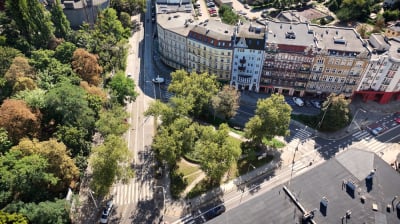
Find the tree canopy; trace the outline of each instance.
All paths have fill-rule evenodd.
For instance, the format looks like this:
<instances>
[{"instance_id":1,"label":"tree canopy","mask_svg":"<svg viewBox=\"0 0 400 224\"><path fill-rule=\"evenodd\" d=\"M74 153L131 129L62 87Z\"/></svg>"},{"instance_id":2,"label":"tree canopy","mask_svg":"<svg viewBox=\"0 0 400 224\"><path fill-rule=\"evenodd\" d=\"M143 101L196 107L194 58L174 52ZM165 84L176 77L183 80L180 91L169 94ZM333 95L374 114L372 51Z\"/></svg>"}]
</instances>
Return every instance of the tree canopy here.
<instances>
[{"instance_id":1,"label":"tree canopy","mask_svg":"<svg viewBox=\"0 0 400 224\"><path fill-rule=\"evenodd\" d=\"M185 98L188 103L192 104L192 109L191 113L196 116L198 116L209 106L211 102L211 98L218 92L218 84L216 81L216 77L212 76L207 73L198 74L194 73L189 74L183 70L178 70L171 73L172 81L168 88L168 91L174 93L176 97L180 98Z\"/></svg>"},{"instance_id":2,"label":"tree canopy","mask_svg":"<svg viewBox=\"0 0 400 224\"><path fill-rule=\"evenodd\" d=\"M16 1L14 0L6 0L5 2L6 10L7 14L15 21L16 26L22 35L27 41L29 43L37 49L42 48L46 48L50 40L53 36L53 31L52 24L50 19L50 15L39 1L21 0Z\"/></svg>"},{"instance_id":3,"label":"tree canopy","mask_svg":"<svg viewBox=\"0 0 400 224\"><path fill-rule=\"evenodd\" d=\"M40 132L40 114L32 112L25 102L21 100L10 99L4 101L0 108L0 127L3 127L8 132L8 136L14 144L18 142L21 138L26 137L37 137Z\"/></svg>"},{"instance_id":4,"label":"tree canopy","mask_svg":"<svg viewBox=\"0 0 400 224\"><path fill-rule=\"evenodd\" d=\"M219 183L224 174L228 171L232 164L238 160L241 154L241 149L230 141L229 136L229 127L225 124L221 124L216 132L213 127L207 126L203 126L201 136L195 144L195 149L200 155L201 164L201 168L207 175L210 179L211 183Z\"/></svg>"},{"instance_id":5,"label":"tree canopy","mask_svg":"<svg viewBox=\"0 0 400 224\"><path fill-rule=\"evenodd\" d=\"M121 105L125 105L127 100L129 102L135 101L136 98L138 94L135 90L135 84L133 80L131 78L127 77L123 71L118 71L112 78L110 82L109 82L107 86L111 91L111 96L116 99L117 102Z\"/></svg>"},{"instance_id":6,"label":"tree canopy","mask_svg":"<svg viewBox=\"0 0 400 224\"><path fill-rule=\"evenodd\" d=\"M84 49L80 48L77 48L73 54L72 61L72 67L74 71L75 72L85 81L92 85L98 86L102 81L101 75L102 71L103 71L101 67L98 63L98 57L95 55L88 52Z\"/></svg>"},{"instance_id":7,"label":"tree canopy","mask_svg":"<svg viewBox=\"0 0 400 224\"><path fill-rule=\"evenodd\" d=\"M238 92L235 88L228 85L225 85L222 89L216 96L212 98L212 105L215 112L219 113L223 116L225 120L227 120L235 116L236 112L239 107L240 92Z\"/></svg>"},{"instance_id":8,"label":"tree canopy","mask_svg":"<svg viewBox=\"0 0 400 224\"><path fill-rule=\"evenodd\" d=\"M48 164L48 172L52 173L56 177L59 179L57 186L52 187L51 191L57 191L55 192L63 191L68 188L72 186L73 181L77 181L79 174L79 170L75 165L67 150L66 146L62 143L58 142L54 139L49 140L40 142L36 139L31 140L25 138L20 141L19 144L11 148L11 150L17 150L21 151L24 156L35 155L39 155L47 160Z\"/></svg>"},{"instance_id":9,"label":"tree canopy","mask_svg":"<svg viewBox=\"0 0 400 224\"><path fill-rule=\"evenodd\" d=\"M109 193L109 191L113 183L118 180L126 181L133 176L133 173L130 165L132 157L130 152L124 140L118 136L113 135L109 135L105 140L103 144L97 147L93 148L93 153L90 158L90 162L93 172L91 183L91 188L99 195L104 196Z\"/></svg>"},{"instance_id":10,"label":"tree canopy","mask_svg":"<svg viewBox=\"0 0 400 224\"><path fill-rule=\"evenodd\" d=\"M129 128L129 124L127 123L128 115L128 114L123 106L115 105L109 110L103 110L100 114L100 118L97 120L96 125L96 129L105 137L109 135L113 135L120 136L126 132Z\"/></svg>"},{"instance_id":11,"label":"tree canopy","mask_svg":"<svg viewBox=\"0 0 400 224\"><path fill-rule=\"evenodd\" d=\"M250 139L257 143L261 143L264 137L269 140L276 136L285 136L289 134L288 131L290 120L290 115L292 110L290 106L285 102L283 95L276 94L272 94L271 97L264 99L259 99L257 103L257 107L254 116L246 123L245 128L245 137Z\"/></svg>"},{"instance_id":12,"label":"tree canopy","mask_svg":"<svg viewBox=\"0 0 400 224\"><path fill-rule=\"evenodd\" d=\"M349 106L350 101L345 99L344 95L331 94L324 103L322 107L321 114L320 113L322 123L320 125L320 130L333 131L338 130L344 127L350 123L351 117Z\"/></svg>"}]
</instances>

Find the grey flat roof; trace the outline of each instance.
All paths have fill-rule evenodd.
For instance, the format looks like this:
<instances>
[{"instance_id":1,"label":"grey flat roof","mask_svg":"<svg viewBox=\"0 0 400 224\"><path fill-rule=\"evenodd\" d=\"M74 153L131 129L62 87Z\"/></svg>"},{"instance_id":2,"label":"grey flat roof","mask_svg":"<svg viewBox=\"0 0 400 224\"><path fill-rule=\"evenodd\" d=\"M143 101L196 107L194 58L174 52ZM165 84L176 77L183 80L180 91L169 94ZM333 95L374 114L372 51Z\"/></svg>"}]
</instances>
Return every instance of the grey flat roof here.
<instances>
[{"instance_id":1,"label":"grey flat roof","mask_svg":"<svg viewBox=\"0 0 400 224\"><path fill-rule=\"evenodd\" d=\"M391 57L400 61L400 42L396 40L392 39L394 40L390 40L389 43L391 45L389 50L389 54Z\"/></svg>"},{"instance_id":2,"label":"grey flat roof","mask_svg":"<svg viewBox=\"0 0 400 224\"><path fill-rule=\"evenodd\" d=\"M349 28L335 27L326 26L310 25L310 29L312 29L315 34L315 36L318 41L318 46L321 48L336 50L340 51L355 52L363 52L367 50L367 48L363 46L363 42L364 43L354 29ZM335 42L335 40L343 40L343 43Z\"/></svg>"},{"instance_id":3,"label":"grey flat roof","mask_svg":"<svg viewBox=\"0 0 400 224\"><path fill-rule=\"evenodd\" d=\"M171 31L186 37L191 29L192 29L197 22L190 23L189 20L192 19L193 21L192 13L179 12L178 13L168 14L157 14L157 22L163 29L167 29ZM189 24L186 28L185 23Z\"/></svg>"},{"instance_id":4,"label":"grey flat roof","mask_svg":"<svg viewBox=\"0 0 400 224\"><path fill-rule=\"evenodd\" d=\"M349 149L338 156L293 179L289 188L296 196L301 205L308 211L316 209L314 219L316 223L321 224L342 223L342 217L346 215L346 211L351 210L351 218L343 221L350 223L400 223L400 219L396 211L386 212L386 206L392 202L395 195L400 196L400 174L391 167L378 156L372 152L356 149ZM237 224L250 223L254 224L263 223L299 223L300 212L282 190L282 184L269 191L211 220L207 223L214 224ZM352 181L355 187L354 198L343 187L343 180ZM329 199L325 216L320 211L320 203L323 197ZM371 172L371 168L376 169L372 181L372 188L368 189L367 186L366 178ZM378 210L373 212L372 208L373 203L377 205ZM365 196L365 202L361 203L361 196ZM394 206L400 201L396 199Z\"/></svg>"},{"instance_id":5,"label":"grey flat roof","mask_svg":"<svg viewBox=\"0 0 400 224\"><path fill-rule=\"evenodd\" d=\"M295 23L281 22L277 22L269 21L267 25L268 27L268 35L267 42L274 42L278 44L295 45L300 46L304 46L309 47L310 45L314 45L314 37L312 33L308 33L308 28L306 23ZM286 38L286 33L291 32L295 34L296 38L291 39Z\"/></svg>"},{"instance_id":6,"label":"grey flat roof","mask_svg":"<svg viewBox=\"0 0 400 224\"><path fill-rule=\"evenodd\" d=\"M230 41L232 40L233 30L234 32L234 26L223 23L219 21L214 20L210 20L206 23L202 22L204 23L198 25L198 26L193 27L192 31L196 33L202 34L217 40Z\"/></svg>"}]
</instances>

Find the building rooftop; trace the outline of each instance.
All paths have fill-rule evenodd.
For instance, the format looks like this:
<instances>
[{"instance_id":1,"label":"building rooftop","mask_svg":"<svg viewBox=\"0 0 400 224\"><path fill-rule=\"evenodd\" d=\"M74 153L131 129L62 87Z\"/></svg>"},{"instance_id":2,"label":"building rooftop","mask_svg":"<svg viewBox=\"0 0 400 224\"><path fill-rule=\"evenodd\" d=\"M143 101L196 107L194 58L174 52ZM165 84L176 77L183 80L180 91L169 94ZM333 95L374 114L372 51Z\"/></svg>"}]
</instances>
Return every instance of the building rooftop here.
<instances>
[{"instance_id":1,"label":"building rooftop","mask_svg":"<svg viewBox=\"0 0 400 224\"><path fill-rule=\"evenodd\" d=\"M391 59L397 61L395 62L400 62L400 40L392 39L388 41L390 45L389 51L388 53Z\"/></svg>"},{"instance_id":2,"label":"building rooftop","mask_svg":"<svg viewBox=\"0 0 400 224\"><path fill-rule=\"evenodd\" d=\"M193 39L206 44L213 45L220 48L232 48L232 38L234 30L234 26L225 24L219 21L212 20L206 21L208 22L201 22L193 27L189 34L189 39Z\"/></svg>"},{"instance_id":3,"label":"building rooftop","mask_svg":"<svg viewBox=\"0 0 400 224\"><path fill-rule=\"evenodd\" d=\"M326 26L310 25L310 29L314 32L318 47L322 49L331 50L350 52L363 52L367 50L367 43L360 38L359 34L355 30L351 28L347 28Z\"/></svg>"},{"instance_id":4,"label":"building rooftop","mask_svg":"<svg viewBox=\"0 0 400 224\"><path fill-rule=\"evenodd\" d=\"M237 28L238 28L235 40L236 47L237 45L240 41L240 46L247 46L247 48L251 49L260 50L264 50L265 48L266 27L258 24L249 23L245 23L243 24L238 26Z\"/></svg>"},{"instance_id":5,"label":"building rooftop","mask_svg":"<svg viewBox=\"0 0 400 224\"><path fill-rule=\"evenodd\" d=\"M110 0L97 0L87 1L85 6L82 0L62 0L61 2L63 9L69 9L71 10L78 9L86 7L97 6L109 1Z\"/></svg>"},{"instance_id":6,"label":"building rooftop","mask_svg":"<svg viewBox=\"0 0 400 224\"><path fill-rule=\"evenodd\" d=\"M180 0L182 1L176 0L157 0L156 7L156 12L157 14L174 13L181 12L192 13L193 11L193 6L189 0Z\"/></svg>"},{"instance_id":7,"label":"building rooftop","mask_svg":"<svg viewBox=\"0 0 400 224\"><path fill-rule=\"evenodd\" d=\"M304 46L307 47L314 45L314 38L313 34L308 32L308 24L304 23L297 23L279 22L275 22L269 21L267 24L268 29L268 33L267 42L273 42L277 44Z\"/></svg>"},{"instance_id":8,"label":"building rooftop","mask_svg":"<svg viewBox=\"0 0 400 224\"><path fill-rule=\"evenodd\" d=\"M188 35L190 30L198 23L194 21L191 13L179 12L178 13L168 14L157 14L157 21L158 25L162 27L163 29L167 29L183 36L187 36Z\"/></svg>"},{"instance_id":9,"label":"building rooftop","mask_svg":"<svg viewBox=\"0 0 400 224\"><path fill-rule=\"evenodd\" d=\"M400 21L396 21L395 23L387 27L388 29L398 32L400 32Z\"/></svg>"},{"instance_id":10,"label":"building rooftop","mask_svg":"<svg viewBox=\"0 0 400 224\"><path fill-rule=\"evenodd\" d=\"M381 223L400 223L400 209L396 211L396 205L400 202L399 198L394 200L395 196L400 196L400 174L374 153L358 149L350 149L330 160L299 176L292 179L289 188L291 192L306 211L314 211L314 221L319 224L324 223ZM207 222L213 224L266 223L265 219L270 223L300 223L302 214L292 201L282 189L283 184L253 199ZM349 210L351 213L350 218L343 220Z\"/></svg>"}]
</instances>

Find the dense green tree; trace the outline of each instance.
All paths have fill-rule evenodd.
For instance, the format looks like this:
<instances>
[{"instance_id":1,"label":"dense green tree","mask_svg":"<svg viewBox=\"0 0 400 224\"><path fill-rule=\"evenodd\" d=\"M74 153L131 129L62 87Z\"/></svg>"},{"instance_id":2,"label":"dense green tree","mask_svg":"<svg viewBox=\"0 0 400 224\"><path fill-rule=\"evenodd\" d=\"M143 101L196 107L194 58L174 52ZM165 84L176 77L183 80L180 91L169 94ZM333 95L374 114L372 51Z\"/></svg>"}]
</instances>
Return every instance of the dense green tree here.
<instances>
[{"instance_id":1,"label":"dense green tree","mask_svg":"<svg viewBox=\"0 0 400 224\"><path fill-rule=\"evenodd\" d=\"M77 48L76 45L70 42L62 42L60 45L59 44L55 50L55 58L64 64L69 64L72 62L73 54Z\"/></svg>"},{"instance_id":2,"label":"dense green tree","mask_svg":"<svg viewBox=\"0 0 400 224\"><path fill-rule=\"evenodd\" d=\"M172 73L171 72L172 79L171 83L168 88L168 91L174 93L176 97L180 98L181 97L186 99L189 104L190 102L193 106L193 110L191 111L195 116L199 116L211 103L211 99L218 91L218 86L215 76L211 76L206 73L199 74L193 73L189 75L186 71L182 70L178 70Z\"/></svg>"},{"instance_id":3,"label":"dense green tree","mask_svg":"<svg viewBox=\"0 0 400 224\"><path fill-rule=\"evenodd\" d=\"M55 0L51 7L51 20L53 23L55 28L54 33L56 37L61 38L67 38L68 36L71 32L70 24L65 15L62 8L59 0Z\"/></svg>"},{"instance_id":4,"label":"dense green tree","mask_svg":"<svg viewBox=\"0 0 400 224\"><path fill-rule=\"evenodd\" d=\"M24 90L19 92L13 96L13 99L21 100L25 101L27 105L31 108L36 109L40 109L44 108L45 104L45 91L39 88L32 90Z\"/></svg>"},{"instance_id":5,"label":"dense green tree","mask_svg":"<svg viewBox=\"0 0 400 224\"><path fill-rule=\"evenodd\" d=\"M215 112L219 113L223 116L225 120L227 120L235 116L236 114L237 109L239 108L239 104L240 94L234 87L230 87L229 85L225 85L222 90L218 92L216 96L212 98L212 105Z\"/></svg>"},{"instance_id":6,"label":"dense green tree","mask_svg":"<svg viewBox=\"0 0 400 224\"><path fill-rule=\"evenodd\" d=\"M97 147L93 148L93 152L90 158L90 162L93 172L92 180L90 184L92 189L99 195L104 196L108 194L111 187L114 182L120 180L124 182L133 176L133 173L130 166L131 161L132 157L124 140L118 136L110 135L105 139L104 144Z\"/></svg>"},{"instance_id":7,"label":"dense green tree","mask_svg":"<svg viewBox=\"0 0 400 224\"><path fill-rule=\"evenodd\" d=\"M363 21L370 16L370 8L372 1L368 0L343 0L341 5L336 14L337 18L341 20L342 21L359 20Z\"/></svg>"},{"instance_id":8,"label":"dense green tree","mask_svg":"<svg viewBox=\"0 0 400 224\"><path fill-rule=\"evenodd\" d=\"M103 137L107 137L109 135L121 136L123 134L129 129L129 125L127 122L128 115L129 116L124 107L118 105L114 105L111 109L107 110L103 110L100 114L100 118L98 119L96 123L96 127L97 131L101 133Z\"/></svg>"},{"instance_id":9,"label":"dense green tree","mask_svg":"<svg viewBox=\"0 0 400 224\"><path fill-rule=\"evenodd\" d=\"M29 223L42 223L63 224L67 224L72 223L69 216L70 204L66 200L58 199L54 201L45 201L38 203L25 203L21 202L13 203L7 206L4 210L11 212L17 212L23 215L29 219Z\"/></svg>"},{"instance_id":10,"label":"dense green tree","mask_svg":"<svg viewBox=\"0 0 400 224\"><path fill-rule=\"evenodd\" d=\"M130 15L136 14L144 11L146 7L146 2L141 0L111 0L110 3L111 7L115 9L118 13L119 15L121 12L125 12L129 14Z\"/></svg>"},{"instance_id":11,"label":"dense green tree","mask_svg":"<svg viewBox=\"0 0 400 224\"><path fill-rule=\"evenodd\" d=\"M144 115L147 116L154 116L158 119L161 119L163 125L168 126L176 119L181 116L188 116L190 110L191 112L193 105L187 100L185 98L171 97L168 103L167 104L157 100L157 101L152 102L147 110Z\"/></svg>"},{"instance_id":12,"label":"dense green tree","mask_svg":"<svg viewBox=\"0 0 400 224\"><path fill-rule=\"evenodd\" d=\"M21 151L24 156L37 155L47 159L48 165L48 172L52 173L59 180L56 186L51 187L51 190L55 192L65 192L69 186L72 186L73 182L77 181L79 173L78 169L75 165L69 154L66 147L62 142L58 142L54 139L49 140L40 142L36 139L32 140L24 138L20 141L18 145L14 146L11 150L16 150Z\"/></svg>"},{"instance_id":13,"label":"dense green tree","mask_svg":"<svg viewBox=\"0 0 400 224\"><path fill-rule=\"evenodd\" d=\"M118 18L115 10L111 8L107 8L99 14L93 31L92 32L92 37L95 41L95 45L93 45L92 52L99 55L99 64L103 67L105 71L120 70L125 70L126 65L127 49L127 39L130 35L130 28L124 28Z\"/></svg>"},{"instance_id":14,"label":"dense green tree","mask_svg":"<svg viewBox=\"0 0 400 224\"><path fill-rule=\"evenodd\" d=\"M28 42L36 48L46 48L49 41L53 36L53 32L52 25L49 14L44 7L43 4L38 1L22 0L14 1L16 0L5 0L6 11L10 18L14 20L16 25L22 36L24 36Z\"/></svg>"},{"instance_id":15,"label":"dense green tree","mask_svg":"<svg viewBox=\"0 0 400 224\"><path fill-rule=\"evenodd\" d=\"M216 132L213 127L207 126L203 126L203 130L199 139L196 143L195 147L195 151L199 152L201 159L201 169L206 173L209 178L212 184L219 183L224 174L228 171L232 164L238 160L241 154L240 148L233 143L229 138L229 127L225 124L221 124L218 130Z\"/></svg>"},{"instance_id":16,"label":"dense green tree","mask_svg":"<svg viewBox=\"0 0 400 224\"><path fill-rule=\"evenodd\" d=\"M0 157L0 180L0 207L2 207L14 200L19 200L27 202L34 201L39 201L49 197L49 188L57 184L58 180L49 170L49 165L47 159L37 154L33 154L28 156L23 156L22 152L18 150L11 150L4 155Z\"/></svg>"},{"instance_id":17,"label":"dense green tree","mask_svg":"<svg viewBox=\"0 0 400 224\"><path fill-rule=\"evenodd\" d=\"M231 7L227 5L223 5L219 8L218 12L221 17L223 22L231 25L236 24L239 20L239 16L233 11L232 7Z\"/></svg>"},{"instance_id":18,"label":"dense green tree","mask_svg":"<svg viewBox=\"0 0 400 224\"><path fill-rule=\"evenodd\" d=\"M24 215L16 213L8 213L0 210L0 223L3 224L27 224L29 223L27 218Z\"/></svg>"},{"instance_id":19,"label":"dense green tree","mask_svg":"<svg viewBox=\"0 0 400 224\"><path fill-rule=\"evenodd\" d=\"M265 99L259 99L257 103L257 107L254 116L246 123L245 128L245 137L251 140L257 144L260 144L265 137L268 141L269 140L276 136L285 136L289 134L289 129L290 117L292 109L285 101L283 95L274 94L270 97Z\"/></svg>"},{"instance_id":20,"label":"dense green tree","mask_svg":"<svg viewBox=\"0 0 400 224\"><path fill-rule=\"evenodd\" d=\"M23 137L37 137L40 133L40 112L34 112L28 107L24 101L20 100L9 99L4 101L0 108L0 126L7 130L9 139L15 144Z\"/></svg>"},{"instance_id":21,"label":"dense green tree","mask_svg":"<svg viewBox=\"0 0 400 224\"><path fill-rule=\"evenodd\" d=\"M0 155L4 154L6 152L11 148L12 144L12 143L8 136L7 130L3 128L0 128Z\"/></svg>"},{"instance_id":22,"label":"dense green tree","mask_svg":"<svg viewBox=\"0 0 400 224\"><path fill-rule=\"evenodd\" d=\"M349 107L349 100L345 99L345 95L339 95L331 94L324 103L322 107L321 114L321 119L322 123L319 123L320 129L328 131L335 131L340 129L344 127L350 123L351 117Z\"/></svg>"},{"instance_id":23,"label":"dense green tree","mask_svg":"<svg viewBox=\"0 0 400 224\"><path fill-rule=\"evenodd\" d=\"M2 31L0 35L1 42L5 43L4 44L19 50L22 52L29 53L32 49L33 51L33 46L30 45L26 39L21 33L18 29L16 22L8 15L7 15L5 11L0 11L0 26L2 27Z\"/></svg>"},{"instance_id":24,"label":"dense green tree","mask_svg":"<svg viewBox=\"0 0 400 224\"><path fill-rule=\"evenodd\" d=\"M52 125L59 125L57 124L74 126L80 128L86 129L90 134L93 130L95 119L94 117L95 113L89 107L88 102L86 99L86 93L81 87L73 85L69 83L64 82L56 87L48 91L45 96L45 103L46 105L44 109L46 121L52 123L53 118L56 123Z\"/></svg>"},{"instance_id":25,"label":"dense green tree","mask_svg":"<svg viewBox=\"0 0 400 224\"><path fill-rule=\"evenodd\" d=\"M111 96L116 99L117 102L122 105L125 105L126 101L127 101L131 102L135 100L138 94L135 90L135 84L133 80L131 78L127 77L123 71L118 71L112 78L110 82L109 82L107 86L111 91Z\"/></svg>"},{"instance_id":26,"label":"dense green tree","mask_svg":"<svg viewBox=\"0 0 400 224\"><path fill-rule=\"evenodd\" d=\"M54 137L63 142L67 147L73 158L77 156L78 155L88 156L90 152L91 142L91 134L90 136L87 130L77 128L77 127L65 125L65 126L59 125L57 129L56 133L54 133Z\"/></svg>"},{"instance_id":27,"label":"dense green tree","mask_svg":"<svg viewBox=\"0 0 400 224\"><path fill-rule=\"evenodd\" d=\"M47 69L48 68L50 64L54 63L55 60L54 57L55 52L52 50L47 50L39 49L41 50L32 51L31 53L31 57L28 63L34 67L36 71L43 70Z\"/></svg>"},{"instance_id":28,"label":"dense green tree","mask_svg":"<svg viewBox=\"0 0 400 224\"><path fill-rule=\"evenodd\" d=\"M396 10L385 10L383 14L383 16L385 19L385 21L394 21L400 19L400 10L398 9L394 9Z\"/></svg>"},{"instance_id":29,"label":"dense green tree","mask_svg":"<svg viewBox=\"0 0 400 224\"><path fill-rule=\"evenodd\" d=\"M124 12L121 12L119 16L119 19L122 25L125 29L130 29L132 28L132 24L131 17L128 13Z\"/></svg>"}]
</instances>

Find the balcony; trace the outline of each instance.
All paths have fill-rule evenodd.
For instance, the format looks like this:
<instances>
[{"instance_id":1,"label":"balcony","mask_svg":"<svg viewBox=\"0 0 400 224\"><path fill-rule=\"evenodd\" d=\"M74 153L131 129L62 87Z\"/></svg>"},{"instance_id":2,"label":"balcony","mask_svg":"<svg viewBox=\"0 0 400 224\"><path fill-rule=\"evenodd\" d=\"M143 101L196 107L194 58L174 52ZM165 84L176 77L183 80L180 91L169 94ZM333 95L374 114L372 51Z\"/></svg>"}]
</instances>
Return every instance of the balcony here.
<instances>
[{"instance_id":1,"label":"balcony","mask_svg":"<svg viewBox=\"0 0 400 224\"><path fill-rule=\"evenodd\" d=\"M239 62L242 64L245 64L246 62L246 60L244 56L243 56L242 60L241 58Z\"/></svg>"},{"instance_id":2,"label":"balcony","mask_svg":"<svg viewBox=\"0 0 400 224\"><path fill-rule=\"evenodd\" d=\"M246 69L246 67L244 66L239 66L238 69L240 71L245 71Z\"/></svg>"}]
</instances>

